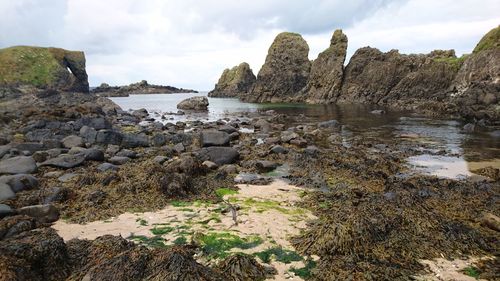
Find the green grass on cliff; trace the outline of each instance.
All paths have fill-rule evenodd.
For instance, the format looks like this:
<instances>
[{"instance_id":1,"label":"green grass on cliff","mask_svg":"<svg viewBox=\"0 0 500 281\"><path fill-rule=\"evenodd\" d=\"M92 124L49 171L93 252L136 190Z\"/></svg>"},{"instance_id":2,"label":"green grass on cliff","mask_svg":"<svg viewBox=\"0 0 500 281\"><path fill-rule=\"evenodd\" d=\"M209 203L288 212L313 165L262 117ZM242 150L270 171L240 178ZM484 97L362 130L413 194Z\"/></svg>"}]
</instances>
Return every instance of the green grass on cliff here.
<instances>
[{"instance_id":1,"label":"green grass on cliff","mask_svg":"<svg viewBox=\"0 0 500 281\"><path fill-rule=\"evenodd\" d=\"M21 46L16 46L3 49L0 49L0 84L28 84L38 86L50 85L54 83L54 74L63 67L58 62L56 58L57 48L56 50L45 48Z\"/></svg>"},{"instance_id":2,"label":"green grass on cliff","mask_svg":"<svg viewBox=\"0 0 500 281\"><path fill-rule=\"evenodd\" d=\"M435 58L434 61L437 62L443 62L449 64L452 68L456 70L460 69L460 68L467 57L469 55L465 54L460 57L447 57Z\"/></svg>"},{"instance_id":3,"label":"green grass on cliff","mask_svg":"<svg viewBox=\"0 0 500 281\"><path fill-rule=\"evenodd\" d=\"M476 46L473 51L473 53L477 53L481 51L486 50L498 48L500 48L500 26L498 26L490 31L485 35L483 37Z\"/></svg>"}]
</instances>

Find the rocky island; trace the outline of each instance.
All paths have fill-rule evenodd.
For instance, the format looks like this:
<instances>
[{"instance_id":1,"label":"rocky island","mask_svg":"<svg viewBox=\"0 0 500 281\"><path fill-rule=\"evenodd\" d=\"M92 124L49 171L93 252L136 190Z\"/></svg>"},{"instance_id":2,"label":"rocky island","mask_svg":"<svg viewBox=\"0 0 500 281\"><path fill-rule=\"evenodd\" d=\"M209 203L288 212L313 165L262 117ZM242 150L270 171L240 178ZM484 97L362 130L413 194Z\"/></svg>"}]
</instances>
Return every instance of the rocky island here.
<instances>
[{"instance_id":1,"label":"rocky island","mask_svg":"<svg viewBox=\"0 0 500 281\"><path fill-rule=\"evenodd\" d=\"M125 86L111 86L105 83L103 83L99 86L91 90L91 92L99 96L104 97L126 97L132 94L134 95L149 94L160 94L183 93L198 93L198 91L193 90L189 89L177 88L172 86L152 85L148 84L147 80L142 80L142 81Z\"/></svg>"},{"instance_id":2,"label":"rocky island","mask_svg":"<svg viewBox=\"0 0 500 281\"><path fill-rule=\"evenodd\" d=\"M122 88L104 87L89 92L84 53L53 48L14 47L0 50L0 280L274 280L440 280L436 276L498 280L500 170L489 162L473 170L474 176L457 179L417 173L407 163L409 158L425 155L456 157L456 151L436 148L432 140L420 135L397 132L382 140L367 134L349 136L350 124L295 113L285 114L273 110L240 112L215 120L188 118L175 122L152 118L146 109L126 111L99 93L121 92ZM308 59L308 45L298 33L283 33L277 36L257 77L245 63L224 72L211 96L235 96L254 102L369 103L476 118L474 125L498 129L499 31L497 27L481 40L472 54L458 59L452 51L435 51L426 55L403 55L395 51L385 53L370 47L359 49L344 67L348 37L339 30L334 32L330 46L312 62ZM207 111L207 97L195 97L180 103L179 108ZM131 93L137 88L154 91L155 86L140 82L122 92Z\"/></svg>"}]
</instances>

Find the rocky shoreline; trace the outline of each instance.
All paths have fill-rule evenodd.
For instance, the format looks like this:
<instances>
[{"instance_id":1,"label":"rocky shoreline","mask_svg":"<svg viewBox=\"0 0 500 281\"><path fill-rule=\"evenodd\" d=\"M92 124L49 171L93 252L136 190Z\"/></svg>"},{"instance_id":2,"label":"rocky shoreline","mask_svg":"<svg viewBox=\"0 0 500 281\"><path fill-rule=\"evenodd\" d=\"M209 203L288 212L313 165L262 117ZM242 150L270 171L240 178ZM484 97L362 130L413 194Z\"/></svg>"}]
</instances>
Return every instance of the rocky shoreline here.
<instances>
[{"instance_id":1,"label":"rocky shoreline","mask_svg":"<svg viewBox=\"0 0 500 281\"><path fill-rule=\"evenodd\" d=\"M409 136L384 139L355 135L346 140L344 133L348 126L336 120L321 121L301 114L280 114L274 111L237 113L216 121L190 120L189 114L209 110L206 96L187 99L177 105L187 117L185 122L157 121L145 108L126 112L109 99L89 91L85 68L84 54L46 48L13 48L23 53L15 59L27 59L5 80L0 81L0 274L0 280L273 280L443 280L442 276L428 275L447 265L441 259L456 260L468 267L449 269L463 281L473 277L488 280L499 280L500 170L491 165L473 170L475 176L457 180L415 173L408 165L409 157L427 154L457 156L455 151L435 149L432 142ZM401 55L395 51L384 53L372 48L359 49L347 66L343 67L347 38L340 30L332 37L331 46L312 63L307 59L308 45L298 34L285 33L278 36L259 75L255 79L247 63L227 71L213 95L220 96L229 91L251 91L239 97L260 101L359 102L414 106L426 99L440 108L428 106L427 110L457 112L483 119L478 125L497 125L496 109L498 90L498 49L491 49L491 36L456 68L449 63L456 61L453 52L441 51L425 55ZM439 98L434 90L447 88L456 84L455 103L450 103L446 92ZM156 87L145 83L134 84L133 88L155 91ZM0 53L0 63L6 61L4 48ZM384 112L372 111L374 119ZM0 66L0 73L9 67L5 64ZM474 130L473 123L463 129Z\"/></svg>"},{"instance_id":2,"label":"rocky shoreline","mask_svg":"<svg viewBox=\"0 0 500 281\"><path fill-rule=\"evenodd\" d=\"M90 91L98 96L103 97L127 97L132 94L132 95L151 94L160 94L183 93L197 93L199 92L194 90L188 89L178 88L171 86L154 85L148 84L147 80L142 80L142 81L125 86L109 86L108 84L104 83Z\"/></svg>"},{"instance_id":3,"label":"rocky shoreline","mask_svg":"<svg viewBox=\"0 0 500 281\"><path fill-rule=\"evenodd\" d=\"M303 189L299 206L313 213L317 218L299 220L308 225L300 234L293 234L287 253L304 262L301 266L287 272L288 277L308 276L316 280L333 280L346 278L387 280L402 279L425 272L421 259L494 256L498 251L496 240L499 228L498 205L494 203L500 192L498 169L490 168L476 171L489 177L478 181L468 180L459 181L407 173L406 158L421 153L421 143L403 139L381 144L372 139L355 139L349 147L344 146L340 134L341 124L333 120L319 123L310 122L303 116L251 113L242 116L211 122L191 121L164 124L151 120L145 110L125 112L108 100L91 94L64 93L55 91L22 92L14 89L3 89L2 112L0 176L1 187L0 254L0 275L8 280L30 279L37 280L113 279L118 280L163 278L169 280L263 280L276 273L271 267L280 265L281 253L272 247L248 254L236 254L238 247L249 247L252 236L233 236L214 231L216 226L210 223L200 233L195 226L186 225L181 228L194 229L177 245L167 244L169 233L140 238L105 235L94 240L73 239L65 242L49 225L58 219L74 223L105 222L127 212L157 211L172 205L184 206L188 212L191 204L202 201L211 211L206 215L209 221L221 217L226 221L233 221L230 208L257 208L258 212L287 212L289 202L261 201L220 197L238 191L237 184L270 184L278 166L290 167L280 177ZM480 277L492 280L498 276L495 260L473 264L481 273ZM211 235L221 241L242 239L232 254L213 248ZM247 220L242 212L234 221L243 224ZM270 248L278 253L267 257ZM260 236L259 241L269 241Z\"/></svg>"},{"instance_id":4,"label":"rocky shoreline","mask_svg":"<svg viewBox=\"0 0 500 281\"><path fill-rule=\"evenodd\" d=\"M412 110L434 116L441 115L460 117L470 121L484 121L494 126L498 125L500 114L499 108L500 96L500 68L500 26L485 35L470 54L460 57L456 56L454 50L436 50L428 54L400 54L396 49L384 53L375 48L365 47L357 50L345 66L348 38L340 29L333 33L330 46L312 62L308 60L309 47L300 34L285 32L278 35L270 47L265 61L256 78L246 63L232 69L226 69L211 93L212 97L237 97L248 102L302 102L318 104L345 103L356 103L373 104L407 110Z\"/></svg>"}]
</instances>

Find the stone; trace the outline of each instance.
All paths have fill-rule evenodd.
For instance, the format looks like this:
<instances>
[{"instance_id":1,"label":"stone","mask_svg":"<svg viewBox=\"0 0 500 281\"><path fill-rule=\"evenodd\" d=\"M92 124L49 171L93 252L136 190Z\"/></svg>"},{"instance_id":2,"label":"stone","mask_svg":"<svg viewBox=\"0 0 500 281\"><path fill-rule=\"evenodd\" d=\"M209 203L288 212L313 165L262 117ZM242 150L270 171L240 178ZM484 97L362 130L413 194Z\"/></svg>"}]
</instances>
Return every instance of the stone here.
<instances>
[{"instance_id":1,"label":"stone","mask_svg":"<svg viewBox=\"0 0 500 281\"><path fill-rule=\"evenodd\" d=\"M105 129L106 130L101 130L97 132L96 139L96 143L103 144L107 144L120 145L122 141L123 137L123 135L119 132L113 130L109 130Z\"/></svg>"},{"instance_id":2,"label":"stone","mask_svg":"<svg viewBox=\"0 0 500 281\"><path fill-rule=\"evenodd\" d=\"M72 168L80 165L84 163L86 157L85 154L77 154L73 155L67 154L62 154L57 157L47 160L46 161L41 163L40 166L48 166L66 169Z\"/></svg>"},{"instance_id":3,"label":"stone","mask_svg":"<svg viewBox=\"0 0 500 281\"><path fill-rule=\"evenodd\" d=\"M77 175L79 174L73 173L68 173L63 175L58 178L58 181L65 183L65 182L69 182L79 176Z\"/></svg>"},{"instance_id":4,"label":"stone","mask_svg":"<svg viewBox=\"0 0 500 281\"><path fill-rule=\"evenodd\" d=\"M134 110L132 113L132 115L137 117L140 118L145 118L149 116L149 114L147 110L145 108L141 108L141 109Z\"/></svg>"},{"instance_id":5,"label":"stone","mask_svg":"<svg viewBox=\"0 0 500 281\"><path fill-rule=\"evenodd\" d=\"M9 185L11 187L12 191L16 192L16 193L21 191L26 190L37 188L39 184L39 182L37 178L31 175L27 174L16 174L18 175L14 175L2 176L0 178L0 183L4 183Z\"/></svg>"},{"instance_id":6,"label":"stone","mask_svg":"<svg viewBox=\"0 0 500 281\"><path fill-rule=\"evenodd\" d=\"M237 161L239 157L239 153L236 149L228 147L217 147L209 147L201 149L200 153L200 157L203 161L208 160L217 164L217 165L232 164Z\"/></svg>"},{"instance_id":7,"label":"stone","mask_svg":"<svg viewBox=\"0 0 500 281\"><path fill-rule=\"evenodd\" d=\"M44 198L43 202L44 204L48 204L56 202L62 202L66 201L69 197L72 191L68 188L62 187L54 187L48 190L47 191L48 195Z\"/></svg>"},{"instance_id":8,"label":"stone","mask_svg":"<svg viewBox=\"0 0 500 281\"><path fill-rule=\"evenodd\" d=\"M256 78L249 66L246 62L241 63L241 64L230 69L225 69L222 74L217 83L214 90L210 91L208 94L209 97L238 97L247 93L251 90L256 80Z\"/></svg>"},{"instance_id":9,"label":"stone","mask_svg":"<svg viewBox=\"0 0 500 281\"><path fill-rule=\"evenodd\" d=\"M40 151L44 149L44 147L42 143L34 142L24 142L26 143L22 143L16 144L12 147L20 151L26 151L30 153L28 154L32 154L38 151Z\"/></svg>"},{"instance_id":10,"label":"stone","mask_svg":"<svg viewBox=\"0 0 500 281\"><path fill-rule=\"evenodd\" d=\"M256 168L260 171L258 172L269 172L277 168L278 166L278 164L274 162L265 160L259 160L255 162L255 164Z\"/></svg>"},{"instance_id":11,"label":"stone","mask_svg":"<svg viewBox=\"0 0 500 281\"><path fill-rule=\"evenodd\" d=\"M63 146L67 148L79 147L83 147L84 146L84 142L82 137L72 135L65 137L62 141Z\"/></svg>"},{"instance_id":12,"label":"stone","mask_svg":"<svg viewBox=\"0 0 500 281\"><path fill-rule=\"evenodd\" d=\"M238 169L236 165L231 164L227 164L227 165L220 166L218 170L221 172L228 174L236 174L238 173Z\"/></svg>"},{"instance_id":13,"label":"stone","mask_svg":"<svg viewBox=\"0 0 500 281\"><path fill-rule=\"evenodd\" d=\"M329 120L327 121L319 122L318 124L318 128L325 129L339 129L341 127L340 123L336 120Z\"/></svg>"},{"instance_id":14,"label":"stone","mask_svg":"<svg viewBox=\"0 0 500 281\"><path fill-rule=\"evenodd\" d=\"M24 156L19 156L15 157L9 158L0 161L0 174L28 174L36 172L37 168L36 162L32 157Z\"/></svg>"},{"instance_id":15,"label":"stone","mask_svg":"<svg viewBox=\"0 0 500 281\"><path fill-rule=\"evenodd\" d=\"M331 39L329 48L319 54L317 58L312 62L311 70L307 84L301 92L300 95L302 95L301 99L309 103L333 103L340 94L342 83L345 58L346 58L348 41L347 36L339 29L334 32Z\"/></svg>"},{"instance_id":16,"label":"stone","mask_svg":"<svg viewBox=\"0 0 500 281\"><path fill-rule=\"evenodd\" d=\"M270 153L280 154L284 154L288 153L288 150L282 146L280 145L276 145L274 146L270 149Z\"/></svg>"},{"instance_id":17,"label":"stone","mask_svg":"<svg viewBox=\"0 0 500 281\"><path fill-rule=\"evenodd\" d=\"M121 144L122 147L129 148L144 147L148 147L149 145L149 140L147 136L143 134L136 134L126 133L128 134L123 134L123 138Z\"/></svg>"},{"instance_id":18,"label":"stone","mask_svg":"<svg viewBox=\"0 0 500 281\"><path fill-rule=\"evenodd\" d=\"M498 232L500 232L500 218L497 216L491 213L486 213L481 219L481 223L485 226L489 228Z\"/></svg>"},{"instance_id":19,"label":"stone","mask_svg":"<svg viewBox=\"0 0 500 281\"><path fill-rule=\"evenodd\" d=\"M183 144L182 143L178 143L173 146L173 150L180 154L181 153L185 151L185 148Z\"/></svg>"},{"instance_id":20,"label":"stone","mask_svg":"<svg viewBox=\"0 0 500 281\"><path fill-rule=\"evenodd\" d=\"M281 141L287 143L294 139L298 138L299 136L298 134L292 131L284 131L282 132L281 133Z\"/></svg>"},{"instance_id":21,"label":"stone","mask_svg":"<svg viewBox=\"0 0 500 281\"><path fill-rule=\"evenodd\" d=\"M9 152L12 147L11 145L1 145L0 148L0 159L5 155L9 153Z\"/></svg>"},{"instance_id":22,"label":"stone","mask_svg":"<svg viewBox=\"0 0 500 281\"><path fill-rule=\"evenodd\" d=\"M114 156L107 160L111 163L117 165L122 165L130 161L131 159L129 157L119 156Z\"/></svg>"},{"instance_id":23,"label":"stone","mask_svg":"<svg viewBox=\"0 0 500 281\"><path fill-rule=\"evenodd\" d=\"M0 202L15 198L15 193L8 184L0 182Z\"/></svg>"},{"instance_id":24,"label":"stone","mask_svg":"<svg viewBox=\"0 0 500 281\"><path fill-rule=\"evenodd\" d=\"M239 131L234 127L229 125L224 125L222 126L217 130L225 132L229 134L231 134Z\"/></svg>"},{"instance_id":25,"label":"stone","mask_svg":"<svg viewBox=\"0 0 500 281\"><path fill-rule=\"evenodd\" d=\"M178 109L187 110L203 111L207 111L209 103L207 97L202 96L198 96L196 97L192 97L184 100L180 102L177 106Z\"/></svg>"},{"instance_id":26,"label":"stone","mask_svg":"<svg viewBox=\"0 0 500 281\"><path fill-rule=\"evenodd\" d=\"M94 144L96 141L97 136L97 132L96 129L93 128L85 125L79 130L79 134L82 138L85 143Z\"/></svg>"},{"instance_id":27,"label":"stone","mask_svg":"<svg viewBox=\"0 0 500 281\"><path fill-rule=\"evenodd\" d=\"M23 207L19 209L16 210L18 214L26 215L34 218L39 221L43 223L49 223L57 221L59 218L59 210L54 206L50 204L45 204L47 205L35 205Z\"/></svg>"},{"instance_id":28,"label":"stone","mask_svg":"<svg viewBox=\"0 0 500 281\"><path fill-rule=\"evenodd\" d=\"M103 163L99 165L98 164L97 169L98 171L103 172L110 170L112 171L116 171L120 168L119 167L110 163Z\"/></svg>"},{"instance_id":29,"label":"stone","mask_svg":"<svg viewBox=\"0 0 500 281\"><path fill-rule=\"evenodd\" d=\"M230 142L231 139L230 135L225 132L212 130L208 130L210 131L203 131L201 135L201 142L203 147L216 146L228 146Z\"/></svg>"},{"instance_id":30,"label":"stone","mask_svg":"<svg viewBox=\"0 0 500 281\"><path fill-rule=\"evenodd\" d=\"M292 139L290 142L290 144L294 145L298 147L302 147L300 148L306 147L308 143L305 139L301 138L295 138L297 139Z\"/></svg>"},{"instance_id":31,"label":"stone","mask_svg":"<svg viewBox=\"0 0 500 281\"><path fill-rule=\"evenodd\" d=\"M309 154L307 155L315 156L319 155L320 151L317 146L312 145L311 146L307 146L304 150L304 153Z\"/></svg>"},{"instance_id":32,"label":"stone","mask_svg":"<svg viewBox=\"0 0 500 281\"><path fill-rule=\"evenodd\" d=\"M127 149L123 149L114 155L116 156L132 158L132 159L137 158L137 153L134 151Z\"/></svg>"},{"instance_id":33,"label":"stone","mask_svg":"<svg viewBox=\"0 0 500 281\"><path fill-rule=\"evenodd\" d=\"M99 149L95 148L89 148L85 149L82 149L77 153L74 154L82 154L85 156L85 161L104 161L105 157L104 156L104 152ZM71 151L68 153L73 154Z\"/></svg>"},{"instance_id":34,"label":"stone","mask_svg":"<svg viewBox=\"0 0 500 281\"><path fill-rule=\"evenodd\" d=\"M386 111L384 110L373 110L369 112L372 114L381 115L383 114L386 114Z\"/></svg>"},{"instance_id":35,"label":"stone","mask_svg":"<svg viewBox=\"0 0 500 281\"><path fill-rule=\"evenodd\" d=\"M465 125L464 124L463 130L464 132L469 133L473 133L475 130L475 124L469 123Z\"/></svg>"},{"instance_id":36,"label":"stone","mask_svg":"<svg viewBox=\"0 0 500 281\"><path fill-rule=\"evenodd\" d=\"M202 165L208 168L209 169L215 169L219 166L217 164L211 161L205 160L207 161L202 162Z\"/></svg>"},{"instance_id":37,"label":"stone","mask_svg":"<svg viewBox=\"0 0 500 281\"><path fill-rule=\"evenodd\" d=\"M261 68L258 74L254 86L249 94L243 96L243 100L254 102L282 102L289 101L306 85L309 75L311 67L311 63L308 57L309 48L307 43L300 34L286 32L278 34L270 47L264 64Z\"/></svg>"},{"instance_id":38,"label":"stone","mask_svg":"<svg viewBox=\"0 0 500 281\"><path fill-rule=\"evenodd\" d=\"M150 142L153 146L158 147L162 146L166 144L167 139L165 135L161 133L157 133L155 134L154 134L150 141Z\"/></svg>"},{"instance_id":39,"label":"stone","mask_svg":"<svg viewBox=\"0 0 500 281\"><path fill-rule=\"evenodd\" d=\"M155 156L153 159L153 161L159 164L163 164L165 162L170 158L166 156Z\"/></svg>"},{"instance_id":40,"label":"stone","mask_svg":"<svg viewBox=\"0 0 500 281\"><path fill-rule=\"evenodd\" d=\"M0 204L0 219L5 218L3 217L11 216L15 214L14 210L9 206L5 204Z\"/></svg>"}]
</instances>

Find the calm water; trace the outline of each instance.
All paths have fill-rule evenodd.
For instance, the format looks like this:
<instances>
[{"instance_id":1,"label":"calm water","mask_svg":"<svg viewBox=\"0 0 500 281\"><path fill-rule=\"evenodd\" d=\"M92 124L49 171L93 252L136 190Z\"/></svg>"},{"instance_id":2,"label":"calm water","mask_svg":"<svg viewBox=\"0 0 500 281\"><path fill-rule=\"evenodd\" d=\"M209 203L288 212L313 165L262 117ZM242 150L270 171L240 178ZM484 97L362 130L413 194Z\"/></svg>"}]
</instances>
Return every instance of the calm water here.
<instances>
[{"instance_id":1,"label":"calm water","mask_svg":"<svg viewBox=\"0 0 500 281\"><path fill-rule=\"evenodd\" d=\"M242 102L237 99L227 98L209 98L209 110L205 113L188 114L183 116L165 114L170 112L177 112L176 106L181 100L194 96L206 95L206 92L197 94L170 94L132 95L128 97L115 97L111 99L125 110L132 109L146 108L151 115L159 120L164 113L168 121L173 122L197 119L211 121L227 117L236 117L243 116L247 113L257 113L272 110L290 115L302 116L301 122L309 122L313 123L326 120L335 119L344 125L342 133L346 145L355 138L373 138L383 143L397 138L421 144L423 154L409 159L409 163L416 171L443 177L458 178L470 176L472 170L486 166L500 167L500 138L494 136L488 132L480 132L472 134L465 134L461 129L464 125L454 120L444 120L419 117L408 113L390 111L386 114L378 115L369 112L378 107L372 106L350 105L316 105L294 104L255 104ZM443 155L435 155L439 151L444 151Z\"/></svg>"}]
</instances>

